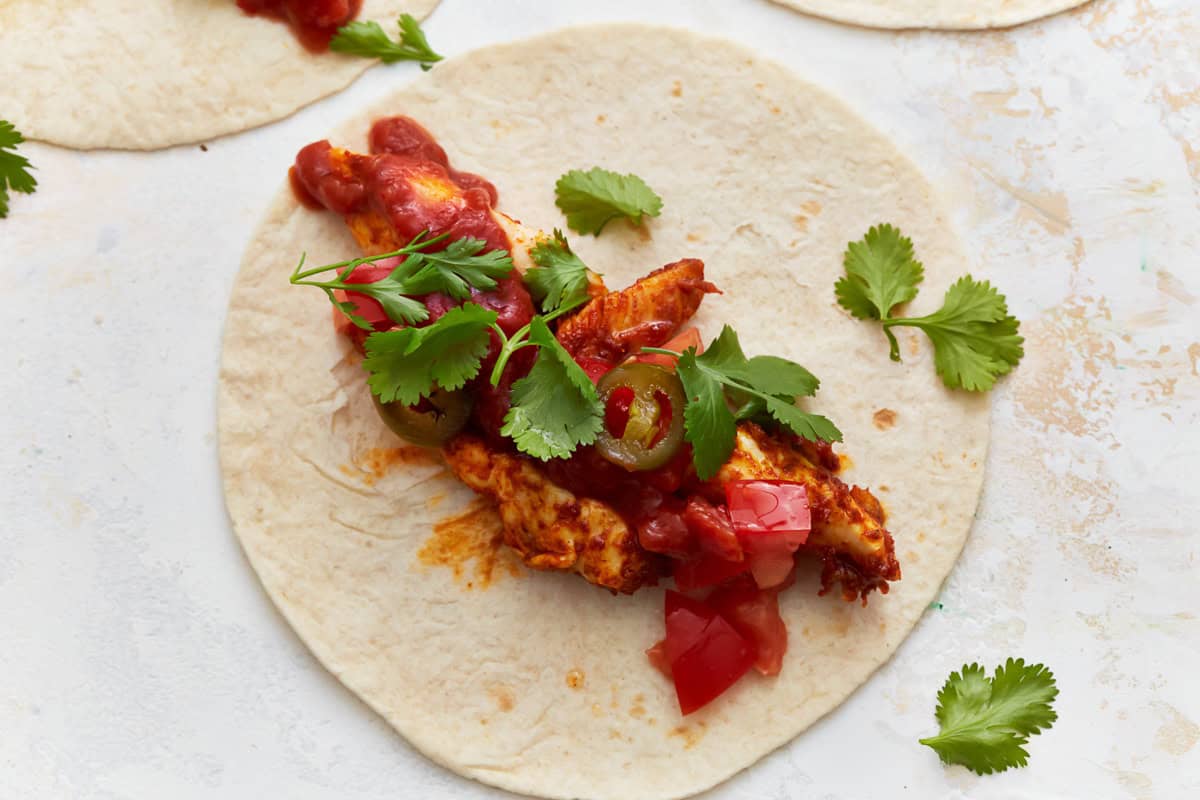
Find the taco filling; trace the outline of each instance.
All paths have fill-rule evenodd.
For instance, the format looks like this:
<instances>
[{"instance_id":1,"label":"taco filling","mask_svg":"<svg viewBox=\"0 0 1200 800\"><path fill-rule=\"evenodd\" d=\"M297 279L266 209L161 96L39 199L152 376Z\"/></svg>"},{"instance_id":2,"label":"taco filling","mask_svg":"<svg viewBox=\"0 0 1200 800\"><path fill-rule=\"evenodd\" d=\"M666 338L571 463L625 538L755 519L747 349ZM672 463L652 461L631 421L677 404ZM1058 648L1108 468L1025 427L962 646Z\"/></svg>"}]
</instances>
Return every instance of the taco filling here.
<instances>
[{"instance_id":1,"label":"taco filling","mask_svg":"<svg viewBox=\"0 0 1200 800\"><path fill-rule=\"evenodd\" d=\"M672 579L676 590L666 592L664 639L647 643L649 660L673 680L682 713L688 714L717 697L752 667L766 676L779 674L788 639L776 597L794 584L797 559L821 561L820 594L838 592L847 601L862 600L902 577L882 507L870 491L839 480L840 459L831 446L841 435L828 419L802 411L795 401L816 391L818 380L796 363L768 356L746 357L728 325L705 349L700 333L688 325L707 295L721 290L705 279L703 261L687 257L654 270L624 289L612 290L571 252L563 236L532 229L496 210L497 190L486 178L453 169L445 152L425 129L406 116L376 120L369 135L370 154L352 153L320 140L301 149L290 172L292 187L305 206L341 214L365 256L325 268L297 271L292 282L319 286L334 303L334 324L364 356L376 408L391 430L414 444L439 448L459 480L496 504L505 541L530 568L573 572L598 587L622 594ZM336 268L337 280L314 280L314 274Z\"/></svg>"},{"instance_id":2,"label":"taco filling","mask_svg":"<svg viewBox=\"0 0 1200 800\"><path fill-rule=\"evenodd\" d=\"M312 52L324 52L329 49L330 42L340 28L355 18L361 9L362 0L237 0L238 7L248 15L267 17L287 24L305 48Z\"/></svg>"}]
</instances>

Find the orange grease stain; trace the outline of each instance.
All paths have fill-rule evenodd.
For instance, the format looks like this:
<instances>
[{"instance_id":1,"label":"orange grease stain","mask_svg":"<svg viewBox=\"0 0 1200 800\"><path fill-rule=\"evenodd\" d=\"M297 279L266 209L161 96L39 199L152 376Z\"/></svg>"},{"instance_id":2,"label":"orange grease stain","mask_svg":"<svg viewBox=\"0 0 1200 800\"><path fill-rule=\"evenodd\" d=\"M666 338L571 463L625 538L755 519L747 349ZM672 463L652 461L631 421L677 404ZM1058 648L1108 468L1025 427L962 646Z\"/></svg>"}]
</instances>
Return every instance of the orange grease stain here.
<instances>
[{"instance_id":1,"label":"orange grease stain","mask_svg":"<svg viewBox=\"0 0 1200 800\"><path fill-rule=\"evenodd\" d=\"M517 556L503 546L502 524L493 504L482 498L474 498L462 513L441 520L434 524L432 534L417 553L418 559L424 565L450 568L456 580L465 581L467 588L488 588L496 574L497 567L503 568L513 577L519 576L521 571ZM473 563L473 569L468 573L468 563Z\"/></svg>"}]
</instances>

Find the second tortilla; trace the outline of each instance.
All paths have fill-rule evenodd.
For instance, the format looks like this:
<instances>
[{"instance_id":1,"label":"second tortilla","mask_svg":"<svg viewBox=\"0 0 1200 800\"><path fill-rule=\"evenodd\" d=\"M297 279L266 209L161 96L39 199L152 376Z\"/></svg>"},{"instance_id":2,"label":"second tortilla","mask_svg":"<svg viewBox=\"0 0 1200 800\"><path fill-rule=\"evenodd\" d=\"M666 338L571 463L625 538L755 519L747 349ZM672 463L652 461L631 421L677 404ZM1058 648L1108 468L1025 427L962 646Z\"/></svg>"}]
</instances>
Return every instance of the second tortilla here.
<instances>
[{"instance_id":1,"label":"second tortilla","mask_svg":"<svg viewBox=\"0 0 1200 800\"><path fill-rule=\"evenodd\" d=\"M910 28L968 29L1002 28L1024 23L1086 4L1089 0L772 0L777 3L807 13L841 22L870 27L899 29Z\"/></svg>"},{"instance_id":2,"label":"second tortilla","mask_svg":"<svg viewBox=\"0 0 1200 800\"><path fill-rule=\"evenodd\" d=\"M102 148L148 150L211 139L282 119L305 105L343 88L377 61L333 53L308 53L287 26L262 17L248 17L230 0L7 0L0 2L0 113L29 138L78 149ZM421 20L436 7L438 0L366 0L357 19L378 21L394 37L398 15L407 12Z\"/></svg>"},{"instance_id":3,"label":"second tortilla","mask_svg":"<svg viewBox=\"0 0 1200 800\"><path fill-rule=\"evenodd\" d=\"M843 104L779 66L731 43L676 30L631 25L576 28L452 59L331 134L333 143L362 151L371 119L401 112L418 120L446 147L456 167L485 175L499 188L500 209L546 230L563 223L553 204L553 182L566 170L598 165L643 176L665 200L664 214L641 228L614 223L598 238L574 236L574 248L616 288L677 257L700 256L725 295L709 297L695 321L709 339L725 321L737 327L747 353L771 353L801 361L823 379L817 411L831 415L845 433L850 479L875 488L886 507L905 577L866 608L818 595L816 569L810 563L780 602L793 639L778 679L747 678L712 705L681 719L673 689L642 652L663 635L663 586L616 597L571 575L532 572L495 544L497 519L446 471L437 453L404 447L376 418L358 356L334 331L326 298L286 283L302 250L315 265L354 256L358 248L340 218L303 209L284 187L250 244L232 293L221 366L218 434L227 503L237 535L269 595L320 662L426 755L460 774L503 788L545 797L624 800L676 798L702 791L746 768L838 706L892 655L932 600L963 547L980 492L988 434L988 398L947 391L934 373L928 345L906 336L904 364L891 363L879 328L852 319L835 303L833 288L846 244L880 221L894 222L913 238L927 273L913 313L930 311L968 262L929 183L893 145Z\"/></svg>"}]
</instances>

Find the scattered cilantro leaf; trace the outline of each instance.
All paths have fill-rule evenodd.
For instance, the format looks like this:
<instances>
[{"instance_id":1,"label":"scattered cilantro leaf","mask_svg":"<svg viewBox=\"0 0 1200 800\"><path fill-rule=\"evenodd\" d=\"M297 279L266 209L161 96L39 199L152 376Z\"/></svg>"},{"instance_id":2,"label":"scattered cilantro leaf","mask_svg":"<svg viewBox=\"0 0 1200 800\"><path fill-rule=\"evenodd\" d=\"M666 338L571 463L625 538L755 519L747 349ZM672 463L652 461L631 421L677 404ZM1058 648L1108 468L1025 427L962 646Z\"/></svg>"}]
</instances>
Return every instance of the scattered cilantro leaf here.
<instances>
[{"instance_id":1,"label":"scattered cilantro leaf","mask_svg":"<svg viewBox=\"0 0 1200 800\"><path fill-rule=\"evenodd\" d=\"M685 439L693 445L693 460L699 477L706 480L714 476L734 450L737 420L759 417L764 414L796 435L810 440L841 441L843 435L832 422L823 416L807 412L795 405L796 398L814 394L820 381L798 364L776 357L746 358L734 330L727 324L704 353L698 355L692 347L679 356L676 370L684 389L687 404L684 410ZM740 408L736 414L731 410L729 400ZM648 347L651 352L671 352Z\"/></svg>"},{"instance_id":2,"label":"scattered cilantro leaf","mask_svg":"<svg viewBox=\"0 0 1200 800\"><path fill-rule=\"evenodd\" d=\"M566 215L568 226L579 233L598 235L609 221L624 216L635 224L641 224L645 216L656 217L662 212L662 200L640 177L630 174L623 175L597 167L586 171L572 170L560 177L555 186L557 207Z\"/></svg>"},{"instance_id":3,"label":"scattered cilantro leaf","mask_svg":"<svg viewBox=\"0 0 1200 800\"><path fill-rule=\"evenodd\" d=\"M1011 371L1024 355L1018 320L1009 314L1005 298L986 281L976 281L968 274L947 289L942 308L930 315L916 318L898 318L889 316L894 308L913 299L924 276L923 266L915 258L911 241L891 225L883 224L871 228L862 240L849 244L844 258L845 274L834 286L838 302L856 318L880 320L889 343L891 360L900 361L899 345L892 331L894 327L915 327L924 331L934 345L936 371L948 388L972 391L986 391L992 388L997 378Z\"/></svg>"},{"instance_id":4,"label":"scattered cilantro leaf","mask_svg":"<svg viewBox=\"0 0 1200 800\"><path fill-rule=\"evenodd\" d=\"M949 287L940 310L924 317L885 320L885 329L895 326L912 326L923 330L934 344L935 369L947 387L975 391L990 390L998 377L1010 372L1023 356L1023 338L1019 334L1019 321L1008 313L1005 298L987 281L980 282L967 275ZM893 348L893 359L899 361L898 348Z\"/></svg>"},{"instance_id":5,"label":"scattered cilantro leaf","mask_svg":"<svg viewBox=\"0 0 1200 800\"><path fill-rule=\"evenodd\" d=\"M539 301L544 312L549 312L588 296L589 272L587 265L572 252L566 239L560 230L555 229L553 239L539 241L530 251L530 255L536 266L525 272L524 281L535 300Z\"/></svg>"},{"instance_id":6,"label":"scattered cilantro leaf","mask_svg":"<svg viewBox=\"0 0 1200 800\"><path fill-rule=\"evenodd\" d=\"M362 365L370 372L368 383L372 391L383 402L397 401L405 405L414 405L423 397L428 397L436 385L447 390L457 390L477 374L490 345L489 329L497 320L496 312L468 303L449 311L426 327L409 327L372 334L365 339L366 357Z\"/></svg>"},{"instance_id":7,"label":"scattered cilantro leaf","mask_svg":"<svg viewBox=\"0 0 1200 800\"><path fill-rule=\"evenodd\" d=\"M882 224L871 228L861 241L850 243L844 255L844 266L846 273L834 286L839 303L859 319L886 319L894 306L907 302L915 297L924 275L923 265L915 259L912 241L892 225Z\"/></svg>"},{"instance_id":8,"label":"scattered cilantro leaf","mask_svg":"<svg viewBox=\"0 0 1200 800\"><path fill-rule=\"evenodd\" d=\"M537 358L529 374L513 383L511 393L511 406L500 433L512 438L519 451L543 460L568 457L577 446L591 444L602 425L602 406L593 383L557 340L542 317L534 317L529 325L528 342L540 346Z\"/></svg>"},{"instance_id":9,"label":"scattered cilantro leaf","mask_svg":"<svg viewBox=\"0 0 1200 800\"><path fill-rule=\"evenodd\" d=\"M935 751L944 763L961 765L981 775L1027 765L1028 753L1025 749L1029 737L1051 727L1058 717L1051 705L1058 692L1053 674L1042 664L1026 665L1023 660L1010 658L989 680L983 667L977 664L965 664L960 672L951 674L939 693L936 714L940 727L939 735L918 740Z\"/></svg>"},{"instance_id":10,"label":"scattered cilantro leaf","mask_svg":"<svg viewBox=\"0 0 1200 800\"><path fill-rule=\"evenodd\" d=\"M370 58L378 58L384 63L392 63L400 61L419 61L423 70L429 70L435 62L440 61L443 57L432 49L418 21L409 14L401 14L398 23L400 34L399 41L392 41L376 21L352 21L339 29L328 45L331 51Z\"/></svg>"},{"instance_id":11,"label":"scattered cilantro leaf","mask_svg":"<svg viewBox=\"0 0 1200 800\"><path fill-rule=\"evenodd\" d=\"M4 120L0 120L0 218L7 217L9 209L9 190L29 194L35 191L37 182L30 172L31 166L27 158L18 154L14 148L26 140L12 124Z\"/></svg>"},{"instance_id":12,"label":"scattered cilantro leaf","mask_svg":"<svg viewBox=\"0 0 1200 800\"><path fill-rule=\"evenodd\" d=\"M429 314L424 305L413 297L440 291L458 300L468 300L471 288L487 291L496 288L498 279L507 276L513 268L509 252L502 250L481 252L487 245L484 240L466 237L452 241L442 251L428 252L423 249L447 239L445 235L428 239L424 231L404 247L388 253L355 259L302 271L304 256L289 279L293 285L314 286L323 290L332 303L358 327L368 330L374 329L357 311L357 306L351 300L338 300L334 290L351 291L378 301L390 319L399 324L414 325L426 320ZM350 283L349 278L359 266L399 256L405 257L386 277L371 283ZM339 271L337 278L328 281L312 280L313 276L335 269Z\"/></svg>"}]
</instances>

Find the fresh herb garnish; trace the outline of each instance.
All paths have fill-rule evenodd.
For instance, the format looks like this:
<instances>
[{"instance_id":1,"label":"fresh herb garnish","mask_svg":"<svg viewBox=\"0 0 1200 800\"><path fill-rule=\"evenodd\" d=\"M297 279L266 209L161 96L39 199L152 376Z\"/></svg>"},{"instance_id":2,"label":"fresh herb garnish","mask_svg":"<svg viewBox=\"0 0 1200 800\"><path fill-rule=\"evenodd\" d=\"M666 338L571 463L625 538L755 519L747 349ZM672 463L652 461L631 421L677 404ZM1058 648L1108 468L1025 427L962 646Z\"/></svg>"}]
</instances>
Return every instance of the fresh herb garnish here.
<instances>
[{"instance_id":1,"label":"fresh herb garnish","mask_svg":"<svg viewBox=\"0 0 1200 800\"><path fill-rule=\"evenodd\" d=\"M641 224L645 216L656 217L661 213L663 201L640 177L630 174L623 175L597 167L586 171L572 170L560 177L555 186L556 204L566 216L569 227L580 233L598 235L609 221L624 216L635 224Z\"/></svg>"},{"instance_id":2,"label":"fresh herb garnish","mask_svg":"<svg viewBox=\"0 0 1200 800\"><path fill-rule=\"evenodd\" d=\"M333 304L357 326L366 330L374 329L357 311L357 306L350 300L337 300L334 290L352 291L375 299L393 321L410 325L425 321L429 317L425 306L413 297L440 291L458 300L469 299L471 288L487 291L497 288L497 280L508 276L513 266L509 252L502 250L482 252L488 243L481 239L463 238L452 241L442 251L428 252L424 249L447 239L449 234L428 238L428 232L422 232L403 248L379 255L359 258L302 271L304 260L303 255L290 280L293 285L306 285L321 288ZM349 283L348 279L360 265L400 256L406 257L388 276L372 283ZM309 280L313 276L331 270L339 270L336 279L327 281Z\"/></svg>"},{"instance_id":3,"label":"fresh herb garnish","mask_svg":"<svg viewBox=\"0 0 1200 800\"><path fill-rule=\"evenodd\" d=\"M451 309L430 325L422 327L404 327L396 330L374 333L366 338L364 345L366 356L363 365L370 373L369 386L382 402L398 402L404 405L413 405L431 394L435 385L447 390L457 390L477 374L490 343L488 332L497 319L497 313L475 304L469 303Z\"/></svg>"},{"instance_id":4,"label":"fresh herb garnish","mask_svg":"<svg viewBox=\"0 0 1200 800\"><path fill-rule=\"evenodd\" d=\"M692 347L682 354L660 348L642 348L647 352L678 356L677 371L687 397L684 413L686 440L692 444L694 464L699 478L706 480L713 477L730 456L735 446L737 420L750 420L781 425L800 437L811 440L841 441L843 435L832 422L823 416L806 412L795 405L796 398L814 395L819 385L817 378L800 365L782 358L767 356L745 357L734 329L726 325L706 351L699 355Z\"/></svg>"},{"instance_id":5,"label":"fresh herb garnish","mask_svg":"<svg viewBox=\"0 0 1200 800\"><path fill-rule=\"evenodd\" d=\"M898 318L889 316L893 308L914 298L924 275L923 265L914 258L912 242L891 225L883 224L870 229L862 240L849 245L844 258L846 275L836 282L835 291L839 303L856 318L880 320L889 342L891 360L900 361L899 345L890 328L901 326L922 329L933 343L936 371L947 387L978 391L990 390L997 378L1011 371L1024 354L1018 320L1009 314L1005 298L987 281L980 282L967 275L948 288L941 309L924 317Z\"/></svg>"},{"instance_id":6,"label":"fresh herb garnish","mask_svg":"<svg viewBox=\"0 0 1200 800\"><path fill-rule=\"evenodd\" d=\"M553 238L540 240L530 251L531 258L536 265L525 273L524 281L534 299L540 302L543 311L550 312L562 306L572 304L588 296L589 270L586 264L571 251L567 241L560 230L555 228Z\"/></svg>"},{"instance_id":7,"label":"fresh herb garnish","mask_svg":"<svg viewBox=\"0 0 1200 800\"><path fill-rule=\"evenodd\" d=\"M505 418L501 434L511 437L519 450L542 460L568 457L577 446L591 444L602 427L602 405L592 381L550 331L543 317L537 315L530 323L527 342L539 346L537 358L529 374L513 383L511 391L511 407Z\"/></svg>"},{"instance_id":8,"label":"fresh herb garnish","mask_svg":"<svg viewBox=\"0 0 1200 800\"><path fill-rule=\"evenodd\" d=\"M1053 674L1041 664L1026 665L1023 660L1010 658L989 680L983 667L977 664L964 665L960 673L952 673L939 693L936 714L941 729L939 735L918 740L936 751L944 763L961 765L981 775L1027 765L1028 753L1024 748L1029 737L1051 727L1058 717L1051 705L1058 692Z\"/></svg>"},{"instance_id":9,"label":"fresh herb garnish","mask_svg":"<svg viewBox=\"0 0 1200 800\"><path fill-rule=\"evenodd\" d=\"M378 58L384 63L392 63L400 61L419 61L422 70L428 71L436 61L440 61L443 57L431 48L419 23L414 17L407 13L401 15L398 22L400 33L399 41L392 41L376 21L353 21L340 28L330 42L329 47L331 51L370 58Z\"/></svg>"},{"instance_id":10,"label":"fresh herb garnish","mask_svg":"<svg viewBox=\"0 0 1200 800\"><path fill-rule=\"evenodd\" d=\"M9 190L29 194L33 193L38 184L30 172L31 166L28 159L16 153L15 148L25 140L12 124L4 120L0 120L0 218L7 217L9 209Z\"/></svg>"}]
</instances>

